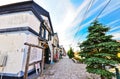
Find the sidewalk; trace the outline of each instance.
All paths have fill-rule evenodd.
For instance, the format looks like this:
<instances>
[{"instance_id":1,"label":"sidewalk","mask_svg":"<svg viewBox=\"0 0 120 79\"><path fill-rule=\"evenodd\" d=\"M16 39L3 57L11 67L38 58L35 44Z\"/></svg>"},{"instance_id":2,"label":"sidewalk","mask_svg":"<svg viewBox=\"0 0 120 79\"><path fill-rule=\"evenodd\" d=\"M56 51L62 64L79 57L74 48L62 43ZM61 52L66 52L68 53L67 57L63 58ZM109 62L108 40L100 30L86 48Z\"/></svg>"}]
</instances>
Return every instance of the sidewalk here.
<instances>
[{"instance_id":1,"label":"sidewalk","mask_svg":"<svg viewBox=\"0 0 120 79\"><path fill-rule=\"evenodd\" d=\"M71 59L67 58L64 58L62 59L58 62L53 65L50 66L44 73L42 77L36 78L39 79L99 79L99 76L98 76L91 74L87 73L85 69L85 64L78 64L74 63Z\"/></svg>"}]
</instances>

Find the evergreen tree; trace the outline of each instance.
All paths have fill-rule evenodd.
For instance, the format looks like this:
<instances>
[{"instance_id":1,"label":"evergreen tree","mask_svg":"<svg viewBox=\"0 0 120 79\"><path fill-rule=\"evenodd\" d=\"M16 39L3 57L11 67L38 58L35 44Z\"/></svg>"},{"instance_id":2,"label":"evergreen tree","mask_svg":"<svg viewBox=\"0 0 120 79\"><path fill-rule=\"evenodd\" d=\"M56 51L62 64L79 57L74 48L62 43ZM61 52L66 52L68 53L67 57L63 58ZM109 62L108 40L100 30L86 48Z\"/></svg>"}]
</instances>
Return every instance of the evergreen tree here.
<instances>
[{"instance_id":1,"label":"evergreen tree","mask_svg":"<svg viewBox=\"0 0 120 79\"><path fill-rule=\"evenodd\" d=\"M112 78L113 75L114 77L114 73L110 72L106 69L107 65L109 67L114 67L114 65L119 63L118 57L117 56L119 45L119 43L114 40L113 40L111 35L106 35L106 31L107 32L110 30L108 29L110 28L106 27L97 21L95 21L88 27L88 31L89 33L87 37L87 40L83 41L80 46L81 50L81 56L84 57L85 57L84 62L85 63L88 65L86 66L87 72L100 75L101 77L101 79L105 79L105 76L108 79Z\"/></svg>"},{"instance_id":2,"label":"evergreen tree","mask_svg":"<svg viewBox=\"0 0 120 79\"><path fill-rule=\"evenodd\" d=\"M74 57L74 53L72 48L71 46L67 53L69 57L69 58L73 58Z\"/></svg>"}]
</instances>

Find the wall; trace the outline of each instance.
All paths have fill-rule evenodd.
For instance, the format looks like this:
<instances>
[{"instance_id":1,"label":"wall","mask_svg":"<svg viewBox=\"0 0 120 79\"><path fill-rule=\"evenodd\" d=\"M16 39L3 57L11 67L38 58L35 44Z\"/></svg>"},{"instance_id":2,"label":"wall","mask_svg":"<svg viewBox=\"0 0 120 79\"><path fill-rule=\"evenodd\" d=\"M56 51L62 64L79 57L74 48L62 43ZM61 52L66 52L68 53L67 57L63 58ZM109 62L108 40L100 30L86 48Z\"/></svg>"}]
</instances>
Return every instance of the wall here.
<instances>
[{"instance_id":1,"label":"wall","mask_svg":"<svg viewBox=\"0 0 120 79\"><path fill-rule=\"evenodd\" d=\"M32 11L25 11L23 12L19 12L7 14L0 15L0 29L7 28L19 27L23 27L28 26L35 30L35 31L39 33L40 22L37 18L33 13Z\"/></svg>"},{"instance_id":2,"label":"wall","mask_svg":"<svg viewBox=\"0 0 120 79\"><path fill-rule=\"evenodd\" d=\"M5 33L7 34L0 34L0 51L2 55L4 53L8 55L7 64L5 65L7 65L4 70L4 72L15 74L19 72L21 69L22 65L23 55L24 53L23 52L24 48L25 34L21 33L15 34L9 34Z\"/></svg>"},{"instance_id":3,"label":"wall","mask_svg":"<svg viewBox=\"0 0 120 79\"><path fill-rule=\"evenodd\" d=\"M11 74L11 75L18 75L20 71L24 71L25 70L25 64L26 64L26 56L27 56L27 51L28 51L27 49L28 49L28 46L25 46L24 43L27 42L32 44L38 45L38 37L30 33L31 32L25 31L25 32L12 32L12 33L4 33L4 34L0 34L0 54L3 54L4 53L8 55L8 60L7 60L7 63L5 69L4 69L4 73L7 73L7 76L8 74ZM41 54L42 53L42 50L41 49L36 49L34 48L34 49L32 48L32 50L31 51L37 50L37 52L35 52L35 54L33 53L31 54L32 55L30 60L30 62L35 61L35 57L33 58L33 60L32 60L33 55L35 56L36 53L37 53L37 55L43 55ZM33 69L33 66L30 67L29 70ZM40 54L38 54L39 52ZM38 51L40 51L38 52ZM39 56L38 56L39 57ZM1 71L0 72L1 72Z\"/></svg>"}]
</instances>

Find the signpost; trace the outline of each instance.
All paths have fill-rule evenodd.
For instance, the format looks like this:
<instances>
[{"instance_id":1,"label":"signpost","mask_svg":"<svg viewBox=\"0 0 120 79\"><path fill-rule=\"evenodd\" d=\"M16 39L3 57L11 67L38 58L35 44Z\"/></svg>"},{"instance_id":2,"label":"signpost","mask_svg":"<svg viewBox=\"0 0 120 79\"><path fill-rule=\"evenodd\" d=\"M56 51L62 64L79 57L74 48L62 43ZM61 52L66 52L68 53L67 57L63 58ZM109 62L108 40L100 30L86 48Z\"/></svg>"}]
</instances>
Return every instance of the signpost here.
<instances>
[{"instance_id":1,"label":"signpost","mask_svg":"<svg viewBox=\"0 0 120 79\"><path fill-rule=\"evenodd\" d=\"M41 68L41 72L40 75L43 74L43 69L44 67L43 66L44 66L44 48L37 45L34 45L34 44L25 43L25 45L27 45L28 46L27 60L26 60L25 73L24 73L24 79L27 79L28 76L28 69L29 69L29 66L34 65L35 66L36 64L40 64L41 67L40 68ZM40 55L39 53L40 53L39 51L37 51L37 49L42 49L42 52L41 52L42 54L41 57L39 56L38 57L40 57L40 58L37 58L36 56L38 55ZM31 53L33 54L34 53L35 53L34 56L31 56ZM31 49L33 49L31 52ZM30 57L32 57L31 59ZM33 49L34 48L34 49ZM38 54L37 53L38 53ZM36 57L36 58L35 58ZM33 60L32 60L33 59Z\"/></svg>"}]
</instances>

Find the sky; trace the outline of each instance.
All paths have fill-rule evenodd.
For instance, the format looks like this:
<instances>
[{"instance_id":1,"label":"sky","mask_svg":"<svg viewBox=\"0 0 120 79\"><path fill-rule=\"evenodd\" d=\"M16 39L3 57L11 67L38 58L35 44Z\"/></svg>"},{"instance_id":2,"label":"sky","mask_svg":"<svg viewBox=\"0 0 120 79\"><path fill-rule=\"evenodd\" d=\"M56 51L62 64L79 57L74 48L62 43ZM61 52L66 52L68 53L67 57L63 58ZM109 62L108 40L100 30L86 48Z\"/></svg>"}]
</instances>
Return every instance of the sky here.
<instances>
[{"instance_id":1,"label":"sky","mask_svg":"<svg viewBox=\"0 0 120 79\"><path fill-rule=\"evenodd\" d=\"M58 33L59 41L60 41L60 45L63 45L65 47L66 51L68 50L70 46L74 48L74 52L75 51L79 50L78 43L80 43L85 40L86 40L86 36L88 35L87 29L89 26L91 22L93 22L100 12L102 11L102 12L98 18L98 21L106 26L111 28L109 32L107 34L113 35L113 39L120 40L120 1L118 0L111 0L110 2L104 10L103 9L105 6L109 1L110 0L33 0L37 3L42 7L47 10L50 14L51 19L54 31ZM0 5L12 3L15 2L19 2L24 1L26 0L0 0Z\"/></svg>"}]
</instances>

